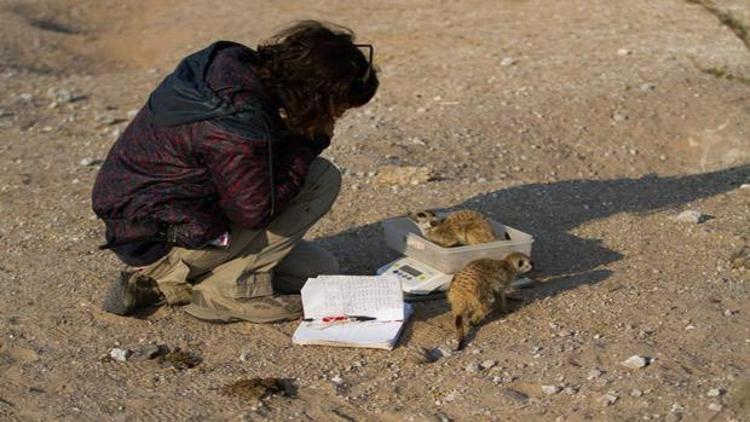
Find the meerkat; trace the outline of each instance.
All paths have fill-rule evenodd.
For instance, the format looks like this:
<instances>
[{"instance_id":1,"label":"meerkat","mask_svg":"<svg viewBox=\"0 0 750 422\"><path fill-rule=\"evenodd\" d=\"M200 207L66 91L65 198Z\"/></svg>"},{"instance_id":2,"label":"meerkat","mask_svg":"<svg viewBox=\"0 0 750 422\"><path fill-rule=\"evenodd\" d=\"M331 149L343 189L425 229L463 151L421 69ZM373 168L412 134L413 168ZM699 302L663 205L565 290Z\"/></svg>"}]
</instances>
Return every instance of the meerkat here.
<instances>
[{"instance_id":1,"label":"meerkat","mask_svg":"<svg viewBox=\"0 0 750 422\"><path fill-rule=\"evenodd\" d=\"M416 224L425 238L442 247L449 247L480 244L494 241L498 238L490 221L478 212L471 210L461 210L450 213L447 217L441 219L434 212L427 210L409 213L408 217ZM506 241L510 239L506 231L502 234Z\"/></svg>"},{"instance_id":2,"label":"meerkat","mask_svg":"<svg viewBox=\"0 0 750 422\"><path fill-rule=\"evenodd\" d=\"M471 262L455 275L448 291L447 298L450 305L454 321L458 342L457 350L463 349L465 338L465 323L467 322L473 325L478 325L492 309L493 301L495 308L505 311L507 306L506 299L506 292L517 275L531 271L533 267L533 263L529 257L522 253L515 252L508 255L503 260L481 259Z\"/></svg>"}]
</instances>

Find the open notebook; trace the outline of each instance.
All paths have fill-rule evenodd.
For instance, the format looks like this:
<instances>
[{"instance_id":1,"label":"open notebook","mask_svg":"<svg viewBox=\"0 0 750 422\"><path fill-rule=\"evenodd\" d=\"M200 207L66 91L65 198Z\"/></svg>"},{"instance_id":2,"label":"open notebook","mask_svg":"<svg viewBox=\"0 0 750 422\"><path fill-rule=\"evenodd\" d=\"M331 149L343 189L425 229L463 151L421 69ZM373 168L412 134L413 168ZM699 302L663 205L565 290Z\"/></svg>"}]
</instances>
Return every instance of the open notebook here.
<instances>
[{"instance_id":1,"label":"open notebook","mask_svg":"<svg viewBox=\"0 0 750 422\"><path fill-rule=\"evenodd\" d=\"M295 344L377 348L390 350L394 348L406 320L412 312L411 306L403 302L403 295L399 279L392 276L320 276L308 280L301 292L305 319L296 330L292 339ZM367 321L323 322L325 317L355 316L373 318Z\"/></svg>"}]
</instances>

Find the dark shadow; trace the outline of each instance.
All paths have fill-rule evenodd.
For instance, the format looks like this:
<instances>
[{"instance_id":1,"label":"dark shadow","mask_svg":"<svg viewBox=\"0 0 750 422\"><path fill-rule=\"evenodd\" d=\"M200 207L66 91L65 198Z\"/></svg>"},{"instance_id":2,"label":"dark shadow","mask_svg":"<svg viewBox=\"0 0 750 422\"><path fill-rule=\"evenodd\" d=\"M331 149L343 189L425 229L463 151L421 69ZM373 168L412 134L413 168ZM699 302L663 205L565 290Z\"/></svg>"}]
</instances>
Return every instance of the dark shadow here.
<instances>
[{"instance_id":1,"label":"dark shadow","mask_svg":"<svg viewBox=\"0 0 750 422\"><path fill-rule=\"evenodd\" d=\"M133 311L133 312L130 316L137 319L146 320L156 313L162 306L167 306L162 302L152 306L139 308Z\"/></svg>"},{"instance_id":2,"label":"dark shadow","mask_svg":"<svg viewBox=\"0 0 750 422\"><path fill-rule=\"evenodd\" d=\"M539 275L548 280L523 296L528 299L550 296L586 284L595 284L607 278L611 272L597 268L620 260L623 255L604 246L600 239L583 239L568 232L574 228L590 221L606 218L619 213L648 213L670 208L676 208L696 200L713 196L735 189L750 179L750 163L712 172L683 176L659 177L651 174L640 178L625 178L605 180L571 180L559 182L527 184L476 196L454 207L475 209L498 221L534 235L533 255ZM332 236L318 239L314 241L337 255L345 272L352 274L373 274L378 267L398 257L397 253L386 248L379 222L350 229ZM446 310L416 303L417 310L424 307L427 314L434 314ZM415 318L423 319L422 312L418 312Z\"/></svg>"}]
</instances>

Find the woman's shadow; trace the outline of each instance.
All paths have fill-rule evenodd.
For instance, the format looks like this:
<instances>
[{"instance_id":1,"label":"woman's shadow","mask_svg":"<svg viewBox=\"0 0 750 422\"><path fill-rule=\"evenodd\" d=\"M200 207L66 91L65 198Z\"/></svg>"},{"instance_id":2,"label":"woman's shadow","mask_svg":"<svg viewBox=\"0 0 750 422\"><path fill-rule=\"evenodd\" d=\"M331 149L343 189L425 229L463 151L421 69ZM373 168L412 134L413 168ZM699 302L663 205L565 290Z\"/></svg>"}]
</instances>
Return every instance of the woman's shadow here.
<instances>
[{"instance_id":1,"label":"woman's shadow","mask_svg":"<svg viewBox=\"0 0 750 422\"><path fill-rule=\"evenodd\" d=\"M660 177L652 174L637 179L627 178L604 180L571 180L546 184L538 183L512 187L476 196L454 207L475 209L496 220L534 236L533 255L538 276L546 280L523 295L526 300L538 300L579 286L598 283L610 276L612 271L600 267L623 259L622 254L605 246L600 239L582 238L570 233L571 230L587 222L604 218L620 213L647 213L669 208L675 208L699 199L714 196L737 188L750 179L750 163L721 170L693 175ZM398 254L387 249L379 222L349 229L332 236L320 238L314 241L338 256L346 272L353 274L373 274L377 268L397 258ZM424 320L449 310L443 300L440 305L420 306L414 319Z\"/></svg>"}]
</instances>

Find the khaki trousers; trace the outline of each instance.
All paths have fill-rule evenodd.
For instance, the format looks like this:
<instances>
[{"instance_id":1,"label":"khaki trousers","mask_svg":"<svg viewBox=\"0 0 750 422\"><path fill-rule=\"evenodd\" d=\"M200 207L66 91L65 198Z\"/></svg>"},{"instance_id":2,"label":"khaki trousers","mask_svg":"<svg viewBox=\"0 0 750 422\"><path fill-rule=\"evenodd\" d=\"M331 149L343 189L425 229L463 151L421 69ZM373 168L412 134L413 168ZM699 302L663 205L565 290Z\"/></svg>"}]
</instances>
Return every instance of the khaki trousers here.
<instances>
[{"instance_id":1,"label":"khaki trousers","mask_svg":"<svg viewBox=\"0 0 750 422\"><path fill-rule=\"evenodd\" d=\"M199 291L205 297L216 295L235 299L271 295L275 293L289 294L298 293L308 278L321 274L337 274L339 267L335 257L320 247L301 240L305 233L323 216L329 211L338 194L341 183L341 174L333 164L322 158L316 158L310 165L304 186L295 198L276 216L265 230L249 230L236 227L230 227L230 245L224 248L214 247L196 250L174 247L165 258L141 269L143 273L155 279L168 302L173 304L189 302L193 290Z\"/></svg>"}]
</instances>

